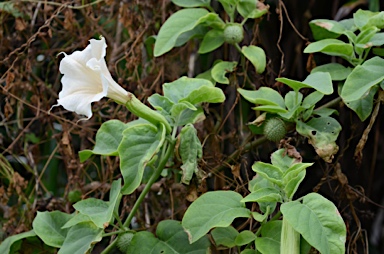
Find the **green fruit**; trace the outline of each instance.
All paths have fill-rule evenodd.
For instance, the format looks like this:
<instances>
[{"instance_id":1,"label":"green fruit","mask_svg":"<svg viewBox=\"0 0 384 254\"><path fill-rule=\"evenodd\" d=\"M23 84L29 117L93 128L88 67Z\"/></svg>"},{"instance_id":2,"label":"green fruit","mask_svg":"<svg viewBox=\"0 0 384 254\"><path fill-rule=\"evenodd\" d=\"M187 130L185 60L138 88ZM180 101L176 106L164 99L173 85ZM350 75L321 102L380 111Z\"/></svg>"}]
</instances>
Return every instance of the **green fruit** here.
<instances>
[{"instance_id":1,"label":"green fruit","mask_svg":"<svg viewBox=\"0 0 384 254\"><path fill-rule=\"evenodd\" d=\"M241 42L243 39L244 35L243 35L244 33L242 25L237 23L229 23L231 24L227 24L224 30L224 38L225 42L232 44L235 44Z\"/></svg>"},{"instance_id":2,"label":"green fruit","mask_svg":"<svg viewBox=\"0 0 384 254\"><path fill-rule=\"evenodd\" d=\"M81 200L82 194L80 190L76 189L77 190L73 190L68 193L68 201L71 203L75 203Z\"/></svg>"},{"instance_id":3,"label":"green fruit","mask_svg":"<svg viewBox=\"0 0 384 254\"><path fill-rule=\"evenodd\" d=\"M278 142L285 137L286 133L287 133L286 128L284 121L279 118L272 118L268 120L267 121L264 126L264 134L268 140L275 142Z\"/></svg>"},{"instance_id":4,"label":"green fruit","mask_svg":"<svg viewBox=\"0 0 384 254\"><path fill-rule=\"evenodd\" d=\"M119 236L117 240L117 246L121 252L126 253L127 253L128 249L129 246L134 235L134 233L130 232L129 232L119 235Z\"/></svg>"}]
</instances>

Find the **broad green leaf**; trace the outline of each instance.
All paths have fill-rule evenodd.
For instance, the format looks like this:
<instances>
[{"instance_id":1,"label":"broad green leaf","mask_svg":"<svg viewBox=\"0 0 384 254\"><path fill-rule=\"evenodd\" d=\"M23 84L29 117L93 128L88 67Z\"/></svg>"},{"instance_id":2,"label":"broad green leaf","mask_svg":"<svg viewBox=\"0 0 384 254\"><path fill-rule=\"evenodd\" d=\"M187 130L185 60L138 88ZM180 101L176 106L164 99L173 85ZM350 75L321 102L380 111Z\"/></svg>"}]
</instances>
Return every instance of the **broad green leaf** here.
<instances>
[{"instance_id":1,"label":"broad green leaf","mask_svg":"<svg viewBox=\"0 0 384 254\"><path fill-rule=\"evenodd\" d=\"M274 184L267 179L258 174L249 182L249 184L248 188L251 192L255 192L259 189L266 188L274 188L278 190ZM276 208L277 202L258 202L260 210L265 214L269 214L273 212Z\"/></svg>"},{"instance_id":2,"label":"broad green leaf","mask_svg":"<svg viewBox=\"0 0 384 254\"><path fill-rule=\"evenodd\" d=\"M380 46L384 45L384 34L382 31L381 33L377 33L371 38L369 42L373 45L371 46Z\"/></svg>"},{"instance_id":3,"label":"broad green leaf","mask_svg":"<svg viewBox=\"0 0 384 254\"><path fill-rule=\"evenodd\" d=\"M293 91L289 91L285 96L284 101L285 99L285 104L288 110L291 110L295 108L299 105L301 104L303 98L303 94L299 92L297 93Z\"/></svg>"},{"instance_id":4,"label":"broad green leaf","mask_svg":"<svg viewBox=\"0 0 384 254\"><path fill-rule=\"evenodd\" d=\"M281 108L280 106L270 105L263 105L261 106L253 107L254 110L265 111L265 112L274 113L280 113L284 114L288 112L285 108Z\"/></svg>"},{"instance_id":5,"label":"broad green leaf","mask_svg":"<svg viewBox=\"0 0 384 254\"><path fill-rule=\"evenodd\" d=\"M187 124L189 125L184 126L181 131L179 136L180 138L179 151L183 164L181 168L183 171L182 179L181 181L186 184L189 184L190 180L192 179L193 173L197 173L199 170L198 165L198 161L202 156L202 146L197 136L197 132L192 124Z\"/></svg>"},{"instance_id":6,"label":"broad green leaf","mask_svg":"<svg viewBox=\"0 0 384 254\"><path fill-rule=\"evenodd\" d=\"M96 137L96 144L93 150L84 150L79 152L80 160L82 163L89 158L93 154L101 155L118 156L117 149L123 137L122 132L132 124L132 123L127 124L122 122L118 120L109 120L101 125L101 126L97 132Z\"/></svg>"},{"instance_id":7,"label":"broad green leaf","mask_svg":"<svg viewBox=\"0 0 384 254\"><path fill-rule=\"evenodd\" d=\"M205 254L209 252L210 242L207 236L205 236L194 243L190 244L188 240L188 236L181 225L179 221L169 220L163 220L158 224L156 232L157 238L150 232L142 231L135 234L128 248L127 254L135 254L162 253L166 254L170 253L175 254Z\"/></svg>"},{"instance_id":8,"label":"broad green leaf","mask_svg":"<svg viewBox=\"0 0 384 254\"><path fill-rule=\"evenodd\" d=\"M277 189L269 187L265 188L261 188L256 190L252 192L241 200L241 202L281 202L282 200L282 198L279 191Z\"/></svg>"},{"instance_id":9,"label":"broad green leaf","mask_svg":"<svg viewBox=\"0 0 384 254\"><path fill-rule=\"evenodd\" d=\"M102 237L103 230L99 228L91 222L84 222L76 225L70 228L67 234L67 236L63 244L58 253L59 254L81 254L88 253L89 251L95 243L101 241Z\"/></svg>"},{"instance_id":10,"label":"broad green leaf","mask_svg":"<svg viewBox=\"0 0 384 254\"><path fill-rule=\"evenodd\" d=\"M283 178L284 182L286 182L303 171L307 168L313 165L313 163L297 163L293 165L283 173Z\"/></svg>"},{"instance_id":11,"label":"broad green leaf","mask_svg":"<svg viewBox=\"0 0 384 254\"><path fill-rule=\"evenodd\" d=\"M241 88L237 89L240 94L248 101L255 104L280 106L278 107L285 109L285 102L282 96L275 90L271 88L267 87L262 87L257 90L253 91L242 89Z\"/></svg>"},{"instance_id":12,"label":"broad green leaf","mask_svg":"<svg viewBox=\"0 0 384 254\"><path fill-rule=\"evenodd\" d=\"M212 191L204 194L197 199L190 205L185 214L182 221L182 225L187 233L190 243L195 242L209 232L212 228L219 227L226 227L230 225L235 218L250 218L250 212L241 201L242 197L240 194L232 191Z\"/></svg>"},{"instance_id":13,"label":"broad green leaf","mask_svg":"<svg viewBox=\"0 0 384 254\"><path fill-rule=\"evenodd\" d=\"M255 243L256 243L256 247L259 252L263 254L280 254L280 244L282 225L282 221L280 220L271 221L266 223L262 225L261 230L261 237L257 237Z\"/></svg>"},{"instance_id":14,"label":"broad green leaf","mask_svg":"<svg viewBox=\"0 0 384 254\"><path fill-rule=\"evenodd\" d=\"M384 78L384 59L379 57L374 57L364 62L362 65L355 67L344 83L340 96L341 96L344 102L349 102L358 100L367 95L372 87L380 83Z\"/></svg>"},{"instance_id":15,"label":"broad green leaf","mask_svg":"<svg viewBox=\"0 0 384 254\"><path fill-rule=\"evenodd\" d=\"M276 80L289 86L293 89L293 90L298 91L303 88L312 88L324 94L328 95L333 93L333 86L330 74L327 72L317 72L309 74L305 80L301 82L294 80L293 80L286 78L277 78Z\"/></svg>"},{"instance_id":16,"label":"broad green leaf","mask_svg":"<svg viewBox=\"0 0 384 254\"><path fill-rule=\"evenodd\" d=\"M255 240L256 238L256 236L252 231L248 230L242 230L237 236L235 240L235 244L238 246L242 246L247 244Z\"/></svg>"},{"instance_id":17,"label":"broad green leaf","mask_svg":"<svg viewBox=\"0 0 384 254\"><path fill-rule=\"evenodd\" d=\"M38 212L32 224L33 229L37 236L42 239L45 244L50 246L60 248L63 244L66 237L68 233L68 229L62 229L62 226L73 217L73 215L64 213L59 211L54 211L52 212Z\"/></svg>"},{"instance_id":18,"label":"broad green leaf","mask_svg":"<svg viewBox=\"0 0 384 254\"><path fill-rule=\"evenodd\" d=\"M32 230L25 232L11 236L7 237L0 245L0 253L5 254L10 254L11 252L11 248L13 244L23 239L36 236L36 233Z\"/></svg>"},{"instance_id":19,"label":"broad green leaf","mask_svg":"<svg viewBox=\"0 0 384 254\"><path fill-rule=\"evenodd\" d=\"M214 85L216 84L216 82L212 77L211 73L212 69L209 69L206 71L198 74L195 78L201 79L205 79L209 81Z\"/></svg>"},{"instance_id":20,"label":"broad green leaf","mask_svg":"<svg viewBox=\"0 0 384 254\"><path fill-rule=\"evenodd\" d=\"M372 42L370 42L371 38L380 30L376 27L367 27L360 32L356 39L355 46L355 50L357 54L361 55L369 48L373 46Z\"/></svg>"},{"instance_id":21,"label":"broad green leaf","mask_svg":"<svg viewBox=\"0 0 384 254\"><path fill-rule=\"evenodd\" d=\"M259 74L264 72L266 65L266 56L264 51L262 48L255 46L252 45L248 46L243 46L242 48L242 52L245 57L252 63L255 68L257 73L259 73ZM256 2L254 1L253 1L254 3Z\"/></svg>"},{"instance_id":22,"label":"broad green leaf","mask_svg":"<svg viewBox=\"0 0 384 254\"><path fill-rule=\"evenodd\" d=\"M210 6L210 0L172 0L173 3L181 7L199 7Z\"/></svg>"},{"instance_id":23,"label":"broad green leaf","mask_svg":"<svg viewBox=\"0 0 384 254\"><path fill-rule=\"evenodd\" d=\"M216 87L204 85L193 91L186 97L180 100L182 102L187 101L194 105L204 103L202 102L211 103L219 103L224 102L225 98L225 96L222 90L222 89Z\"/></svg>"},{"instance_id":24,"label":"broad green leaf","mask_svg":"<svg viewBox=\"0 0 384 254\"><path fill-rule=\"evenodd\" d=\"M305 240L323 254L345 254L346 228L343 220L334 204L317 193L310 193L303 198L303 202L295 201L284 203L281 207L281 211L284 217L294 229L302 235Z\"/></svg>"},{"instance_id":25,"label":"broad green leaf","mask_svg":"<svg viewBox=\"0 0 384 254\"><path fill-rule=\"evenodd\" d=\"M317 19L309 22L310 27L315 40L318 41L324 39L334 39L340 37L344 32L346 30L344 26L338 22L333 20L321 19Z\"/></svg>"},{"instance_id":26,"label":"broad green leaf","mask_svg":"<svg viewBox=\"0 0 384 254\"><path fill-rule=\"evenodd\" d=\"M182 100L188 98L189 95L194 91L199 89L204 86L207 87L214 87L214 85L209 81L210 80L194 78L182 77L170 83L165 83L163 86L164 97L165 97L169 100L174 103L177 103Z\"/></svg>"},{"instance_id":27,"label":"broad green leaf","mask_svg":"<svg viewBox=\"0 0 384 254\"><path fill-rule=\"evenodd\" d=\"M270 216L270 210L271 210L270 206L267 206L266 212L263 214L257 212L253 212L251 213L253 218L257 221L260 222L264 222L267 218L269 214Z\"/></svg>"},{"instance_id":28,"label":"broad green leaf","mask_svg":"<svg viewBox=\"0 0 384 254\"><path fill-rule=\"evenodd\" d=\"M188 124L192 124L203 121L205 118L204 111L200 105L195 111L189 110L184 110L181 114L176 121L176 125L179 126L183 126Z\"/></svg>"},{"instance_id":29,"label":"broad green leaf","mask_svg":"<svg viewBox=\"0 0 384 254\"><path fill-rule=\"evenodd\" d=\"M200 22L202 25L210 27L216 30L224 30L226 24L225 23L219 16L218 14L214 13L211 12L200 19ZM209 31L207 31L203 34L205 34Z\"/></svg>"},{"instance_id":30,"label":"broad green leaf","mask_svg":"<svg viewBox=\"0 0 384 254\"><path fill-rule=\"evenodd\" d=\"M273 165L267 163L261 162L257 162L253 164L252 169L254 171L271 182L278 185L278 186L282 186L282 183L283 171L279 168Z\"/></svg>"},{"instance_id":31,"label":"broad green leaf","mask_svg":"<svg viewBox=\"0 0 384 254\"><path fill-rule=\"evenodd\" d=\"M365 10L360 9L354 13L353 16L354 21L356 25L361 30L370 27L375 26L380 29L384 29L384 12L373 12Z\"/></svg>"},{"instance_id":32,"label":"broad green leaf","mask_svg":"<svg viewBox=\"0 0 384 254\"><path fill-rule=\"evenodd\" d=\"M338 115L338 111L334 109L326 108L319 108L321 109L317 109L313 111L313 114L316 115L323 117L330 116L333 114L334 114Z\"/></svg>"},{"instance_id":33,"label":"broad green leaf","mask_svg":"<svg viewBox=\"0 0 384 254\"><path fill-rule=\"evenodd\" d=\"M92 222L91 218L90 217L86 215L81 213L77 213L61 227L63 229L72 227L77 224L84 222Z\"/></svg>"},{"instance_id":34,"label":"broad green leaf","mask_svg":"<svg viewBox=\"0 0 384 254\"><path fill-rule=\"evenodd\" d=\"M312 118L309 122L305 123L298 121L296 127L297 132L303 136L307 137L309 139L308 143L310 143L315 149L317 154L327 162L331 162L334 156L338 151L338 147L335 142L342 128L340 124L333 118L329 117L322 117L318 118Z\"/></svg>"},{"instance_id":35,"label":"broad green leaf","mask_svg":"<svg viewBox=\"0 0 384 254\"><path fill-rule=\"evenodd\" d=\"M304 179L306 175L306 171L303 171L291 178L287 182L284 186L284 190L285 194L288 199L292 199L298 188L300 184Z\"/></svg>"},{"instance_id":36,"label":"broad green leaf","mask_svg":"<svg viewBox=\"0 0 384 254\"><path fill-rule=\"evenodd\" d=\"M359 117L361 121L365 121L371 114L373 107L374 97L378 89L378 86L373 86L369 91L369 92L364 94L361 98L354 101L350 101L345 103L348 107L354 111Z\"/></svg>"},{"instance_id":37,"label":"broad green leaf","mask_svg":"<svg viewBox=\"0 0 384 254\"><path fill-rule=\"evenodd\" d=\"M106 228L113 220L113 213L116 205L119 200L120 193L121 187L121 179L113 181L111 186L110 197L109 203L102 200L93 198L89 198L84 200L82 200L73 205L76 210L82 214L88 216L91 221L98 227L102 229Z\"/></svg>"},{"instance_id":38,"label":"broad green leaf","mask_svg":"<svg viewBox=\"0 0 384 254\"><path fill-rule=\"evenodd\" d=\"M201 38L209 31L207 27L206 28L203 24L199 24L191 30L189 30L179 35L173 47L179 47L183 45L193 38L198 37L196 38ZM207 14L205 17L210 14Z\"/></svg>"},{"instance_id":39,"label":"broad green leaf","mask_svg":"<svg viewBox=\"0 0 384 254\"><path fill-rule=\"evenodd\" d=\"M352 68L348 67L344 67L343 65L336 63L330 63L319 66L318 66L313 69L312 69L311 73L322 72L327 72L331 75L331 79L335 81L340 81L345 80L352 71Z\"/></svg>"},{"instance_id":40,"label":"broad green leaf","mask_svg":"<svg viewBox=\"0 0 384 254\"><path fill-rule=\"evenodd\" d=\"M230 248L236 246L235 241L236 237L240 234L239 233L234 227L230 226L226 227L218 227L214 229L211 231L211 235L217 247L218 246L224 246Z\"/></svg>"},{"instance_id":41,"label":"broad green leaf","mask_svg":"<svg viewBox=\"0 0 384 254\"><path fill-rule=\"evenodd\" d=\"M315 105L316 105L316 103L320 101L324 96L325 95L317 91L315 91L305 97L303 101L302 106L306 109L308 109Z\"/></svg>"},{"instance_id":42,"label":"broad green leaf","mask_svg":"<svg viewBox=\"0 0 384 254\"><path fill-rule=\"evenodd\" d=\"M253 11L257 8L257 1L251 0L238 0L237 6L237 10L240 15L244 18L249 18L249 17Z\"/></svg>"},{"instance_id":43,"label":"broad green leaf","mask_svg":"<svg viewBox=\"0 0 384 254\"><path fill-rule=\"evenodd\" d=\"M274 152L271 156L271 163L276 167L277 167L283 172L287 171L289 168L300 161L297 161L297 159L293 158L286 154L286 150L282 148Z\"/></svg>"},{"instance_id":44,"label":"broad green leaf","mask_svg":"<svg viewBox=\"0 0 384 254\"><path fill-rule=\"evenodd\" d=\"M118 150L120 157L120 169L124 179L124 185L122 189L122 194L126 195L131 193L140 185L145 167L155 154L159 151L163 144L165 139L165 129L162 124L160 129L158 129L152 124L142 124L140 125L136 125L126 129L123 133L123 138L118 148Z\"/></svg>"},{"instance_id":45,"label":"broad green leaf","mask_svg":"<svg viewBox=\"0 0 384 254\"><path fill-rule=\"evenodd\" d=\"M334 39L324 39L310 44L304 49L304 53L311 53L322 52L322 53L334 56L339 56L349 61L353 56L354 52L353 46L344 42L340 40Z\"/></svg>"},{"instance_id":46,"label":"broad green leaf","mask_svg":"<svg viewBox=\"0 0 384 254\"><path fill-rule=\"evenodd\" d=\"M183 102L179 102L173 105L170 111L171 115L176 119L178 118L181 113L185 110L189 110L196 111L197 109L194 105L187 101L181 101Z\"/></svg>"},{"instance_id":47,"label":"broad green leaf","mask_svg":"<svg viewBox=\"0 0 384 254\"><path fill-rule=\"evenodd\" d=\"M208 10L201 8L190 8L184 9L178 11L168 18L160 29L156 41L154 49L154 56L158 57L171 50L176 44L178 37L184 33L194 29L198 25L200 24L200 19L209 14Z\"/></svg>"},{"instance_id":48,"label":"broad green leaf","mask_svg":"<svg viewBox=\"0 0 384 254\"><path fill-rule=\"evenodd\" d=\"M204 54L212 51L220 47L224 43L224 39L223 30L219 30L213 29L206 33L200 45L198 52L200 54Z\"/></svg>"},{"instance_id":49,"label":"broad green leaf","mask_svg":"<svg viewBox=\"0 0 384 254\"><path fill-rule=\"evenodd\" d=\"M237 62L232 62L222 61L214 65L211 72L212 77L216 82L224 84L229 84L230 81L229 80L226 76L226 74L234 71L236 66L237 66Z\"/></svg>"},{"instance_id":50,"label":"broad green leaf","mask_svg":"<svg viewBox=\"0 0 384 254\"><path fill-rule=\"evenodd\" d=\"M164 111L168 113L170 113L172 107L174 103L166 97L158 94L157 93L152 95L148 98L148 101L153 107L161 112Z\"/></svg>"},{"instance_id":51,"label":"broad green leaf","mask_svg":"<svg viewBox=\"0 0 384 254\"><path fill-rule=\"evenodd\" d=\"M222 5L226 13L231 17L233 17L233 16L235 12L235 7L238 1L239 0L218 0Z\"/></svg>"}]
</instances>

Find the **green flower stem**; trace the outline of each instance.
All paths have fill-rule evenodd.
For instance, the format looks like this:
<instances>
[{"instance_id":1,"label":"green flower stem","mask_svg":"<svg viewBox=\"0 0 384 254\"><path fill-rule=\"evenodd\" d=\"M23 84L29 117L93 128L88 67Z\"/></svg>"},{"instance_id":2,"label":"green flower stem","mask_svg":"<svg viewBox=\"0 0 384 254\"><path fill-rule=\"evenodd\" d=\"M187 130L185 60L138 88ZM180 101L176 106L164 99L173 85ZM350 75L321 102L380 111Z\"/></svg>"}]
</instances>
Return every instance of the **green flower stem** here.
<instances>
[{"instance_id":1,"label":"green flower stem","mask_svg":"<svg viewBox=\"0 0 384 254\"><path fill-rule=\"evenodd\" d=\"M175 142L171 141L173 142L167 142L164 146L164 150L166 150L165 154L161 159L156 170L150 178L148 182L138 198L135 203L132 209L127 218L123 224L123 228L128 228L133 218L141 204L144 200L147 194L150 190L152 185L153 185L160 175L164 168L168 160L173 153L174 152ZM113 250L117 242L117 238L120 236L116 236L118 237L100 254L106 254Z\"/></svg>"},{"instance_id":2,"label":"green flower stem","mask_svg":"<svg viewBox=\"0 0 384 254\"><path fill-rule=\"evenodd\" d=\"M139 100L131 93L128 94L129 99L126 103L125 105L128 109L131 112L137 116L142 118L150 122L156 126L160 125L159 124L159 123L163 123L167 131L167 133L171 133L172 129L169 123L165 117L158 112L150 108L143 103Z\"/></svg>"},{"instance_id":3,"label":"green flower stem","mask_svg":"<svg viewBox=\"0 0 384 254\"><path fill-rule=\"evenodd\" d=\"M300 254L300 233L299 233L293 229L293 228L283 216L283 219L282 230L281 234L280 253L293 254Z\"/></svg>"}]
</instances>

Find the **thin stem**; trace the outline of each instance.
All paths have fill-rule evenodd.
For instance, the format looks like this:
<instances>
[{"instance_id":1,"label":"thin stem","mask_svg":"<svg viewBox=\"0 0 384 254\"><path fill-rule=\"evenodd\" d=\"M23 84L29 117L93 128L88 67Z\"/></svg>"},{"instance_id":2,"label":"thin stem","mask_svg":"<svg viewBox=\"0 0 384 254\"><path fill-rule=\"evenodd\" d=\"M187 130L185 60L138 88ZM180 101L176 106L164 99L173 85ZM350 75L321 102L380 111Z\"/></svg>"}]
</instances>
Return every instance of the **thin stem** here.
<instances>
[{"instance_id":1,"label":"thin stem","mask_svg":"<svg viewBox=\"0 0 384 254\"><path fill-rule=\"evenodd\" d=\"M166 150L166 152L164 156L163 155L156 170L150 178L148 182L138 198L135 203L132 209L127 218L123 224L123 228L125 228L129 226L133 218L141 204L144 200L147 194L150 190L152 185L153 185L160 175L166 164L168 160L172 154L174 150L175 142L167 142L164 146L164 150ZM106 254L113 250L117 242L116 238L103 252L100 253L102 254ZM119 238L119 236L116 237Z\"/></svg>"}]
</instances>

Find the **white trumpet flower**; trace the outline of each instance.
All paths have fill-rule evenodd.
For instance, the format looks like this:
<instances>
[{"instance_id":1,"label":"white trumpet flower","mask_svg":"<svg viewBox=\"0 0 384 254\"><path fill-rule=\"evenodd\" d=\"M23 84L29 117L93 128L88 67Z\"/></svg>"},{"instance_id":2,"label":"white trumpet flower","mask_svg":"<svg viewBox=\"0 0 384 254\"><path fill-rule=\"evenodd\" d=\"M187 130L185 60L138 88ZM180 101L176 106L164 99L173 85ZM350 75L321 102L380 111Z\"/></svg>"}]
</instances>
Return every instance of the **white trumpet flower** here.
<instances>
[{"instance_id":1,"label":"white trumpet flower","mask_svg":"<svg viewBox=\"0 0 384 254\"><path fill-rule=\"evenodd\" d=\"M125 90L118 84L113 79L107 67L105 59L107 45L103 36L99 39L101 40L91 39L89 44L83 51L76 51L69 55L63 53L66 56L61 60L59 68L60 72L64 75L61 80L62 86L62 90L59 94L58 104L54 105L55 107L61 105L67 110L75 112L80 115L86 115L88 120L92 115L91 103L98 101L103 97L107 97L112 99L119 103L124 104L130 99L131 94Z\"/></svg>"}]
</instances>

